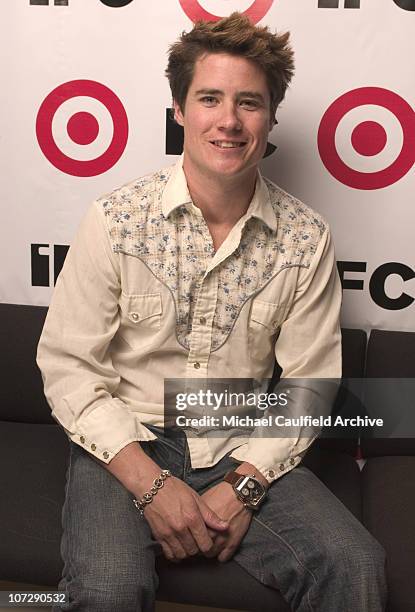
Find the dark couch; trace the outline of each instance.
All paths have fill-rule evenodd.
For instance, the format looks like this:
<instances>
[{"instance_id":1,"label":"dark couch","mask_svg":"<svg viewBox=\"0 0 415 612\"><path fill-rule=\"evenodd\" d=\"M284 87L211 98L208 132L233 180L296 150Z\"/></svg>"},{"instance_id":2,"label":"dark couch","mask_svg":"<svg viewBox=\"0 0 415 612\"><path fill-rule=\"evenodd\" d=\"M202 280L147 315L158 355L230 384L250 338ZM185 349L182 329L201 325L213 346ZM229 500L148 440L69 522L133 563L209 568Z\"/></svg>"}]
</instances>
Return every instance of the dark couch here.
<instances>
[{"instance_id":1,"label":"dark couch","mask_svg":"<svg viewBox=\"0 0 415 612\"><path fill-rule=\"evenodd\" d=\"M52 418L43 394L41 378L35 362L36 348L47 309L42 307L0 304L1 371L3 375L1 387L0 420L0 580L56 587L63 567L60 555L61 517L69 443L64 433ZM413 482L415 446L412 440L362 440L362 451L368 458L362 473L355 460L357 449L357 433L342 439L326 438L319 440L308 453L303 461L365 525L385 547L388 555L388 578L390 593L388 612L415 612L415 596L411 581L415 560L415 486ZM278 592L260 585L234 562L222 564L212 560L194 558L177 565L159 559L158 568L160 579L159 600L241 610L282 612L290 610ZM347 329L343 333L343 376L360 380L366 371L372 377L415 377L415 333L372 331L368 345L364 331ZM346 384L339 393L334 411L349 414L362 413L361 395L365 389L349 391Z\"/></svg>"}]
</instances>

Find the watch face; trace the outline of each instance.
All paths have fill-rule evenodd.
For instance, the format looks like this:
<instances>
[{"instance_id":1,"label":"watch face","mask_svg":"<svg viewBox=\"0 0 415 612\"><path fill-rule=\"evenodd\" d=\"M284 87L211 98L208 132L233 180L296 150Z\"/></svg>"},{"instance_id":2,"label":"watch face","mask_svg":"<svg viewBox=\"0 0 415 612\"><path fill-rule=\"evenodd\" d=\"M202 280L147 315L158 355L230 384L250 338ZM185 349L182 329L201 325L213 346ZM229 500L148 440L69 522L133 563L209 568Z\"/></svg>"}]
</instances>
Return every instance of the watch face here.
<instances>
[{"instance_id":1,"label":"watch face","mask_svg":"<svg viewBox=\"0 0 415 612\"><path fill-rule=\"evenodd\" d=\"M265 488L259 482L248 476L248 477L243 478L241 482L237 485L236 490L239 494L242 501L250 506L254 507L258 505L265 495Z\"/></svg>"}]
</instances>

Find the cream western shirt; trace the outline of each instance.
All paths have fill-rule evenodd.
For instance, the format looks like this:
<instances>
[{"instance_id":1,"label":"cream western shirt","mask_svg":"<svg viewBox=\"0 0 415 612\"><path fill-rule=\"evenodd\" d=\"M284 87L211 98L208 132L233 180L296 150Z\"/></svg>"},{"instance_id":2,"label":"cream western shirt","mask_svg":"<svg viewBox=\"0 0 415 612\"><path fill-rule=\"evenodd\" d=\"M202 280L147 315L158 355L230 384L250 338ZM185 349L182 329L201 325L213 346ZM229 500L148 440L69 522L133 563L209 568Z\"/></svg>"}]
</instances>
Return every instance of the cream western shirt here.
<instances>
[{"instance_id":1,"label":"cream western shirt","mask_svg":"<svg viewBox=\"0 0 415 612\"><path fill-rule=\"evenodd\" d=\"M191 201L180 157L175 166L134 181L94 202L81 225L58 279L38 349L38 359L53 417L63 426L69 438L106 463L131 441L150 441L156 437L145 424L163 426L164 378L271 378L276 357L282 369L282 389L290 387L290 379L341 377L341 347L339 323L341 292L328 225L321 216L258 174L255 193L246 214L237 222L216 253L202 213ZM296 466L313 439L299 429L294 437L271 435L258 428L234 437L187 434L192 468L211 467L229 451L236 460L253 464L271 482ZM292 412L313 413L312 403L300 392L291 403Z\"/></svg>"}]
</instances>

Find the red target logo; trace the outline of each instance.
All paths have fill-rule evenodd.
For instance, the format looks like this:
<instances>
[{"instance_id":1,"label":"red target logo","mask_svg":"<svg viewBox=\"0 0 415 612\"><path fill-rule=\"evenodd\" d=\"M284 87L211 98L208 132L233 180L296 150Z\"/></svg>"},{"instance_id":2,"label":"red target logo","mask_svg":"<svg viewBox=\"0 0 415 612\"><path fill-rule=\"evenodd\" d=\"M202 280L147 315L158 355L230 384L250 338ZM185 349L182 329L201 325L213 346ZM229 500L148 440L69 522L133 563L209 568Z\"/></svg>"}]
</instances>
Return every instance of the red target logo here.
<instances>
[{"instance_id":1,"label":"red target logo","mask_svg":"<svg viewBox=\"0 0 415 612\"><path fill-rule=\"evenodd\" d=\"M36 134L39 145L46 158L58 169L73 176L88 177L99 175L110 169L120 158L125 149L128 138L128 120L124 107L114 92L102 84L91 80L74 80L60 85L50 92L40 106L36 121Z\"/></svg>"},{"instance_id":2,"label":"red target logo","mask_svg":"<svg viewBox=\"0 0 415 612\"><path fill-rule=\"evenodd\" d=\"M323 116L318 131L318 147L321 159L327 170L338 180L349 187L365 190L384 188L398 181L411 169L415 162L415 112L407 102L397 94L389 90L376 87L364 87L347 92L332 103Z\"/></svg>"},{"instance_id":3,"label":"red target logo","mask_svg":"<svg viewBox=\"0 0 415 612\"><path fill-rule=\"evenodd\" d=\"M218 0L179 0L181 7L189 18L194 22L201 20L206 21L217 21L226 15L216 15L218 4L224 4L223 0L218 3ZM273 0L231 0L232 6L230 6L229 0L227 0L224 7L228 15L234 11L242 12L249 17L254 24L258 23L268 12L273 3Z\"/></svg>"}]
</instances>

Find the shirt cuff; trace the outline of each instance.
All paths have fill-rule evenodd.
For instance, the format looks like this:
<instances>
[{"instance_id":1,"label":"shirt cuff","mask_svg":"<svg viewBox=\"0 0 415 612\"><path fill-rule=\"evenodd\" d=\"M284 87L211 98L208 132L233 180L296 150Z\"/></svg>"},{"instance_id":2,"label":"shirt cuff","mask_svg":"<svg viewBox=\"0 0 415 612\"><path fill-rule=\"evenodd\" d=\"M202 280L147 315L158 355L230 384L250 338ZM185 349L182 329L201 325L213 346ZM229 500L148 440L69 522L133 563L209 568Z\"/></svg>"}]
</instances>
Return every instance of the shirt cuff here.
<instances>
[{"instance_id":1,"label":"shirt cuff","mask_svg":"<svg viewBox=\"0 0 415 612\"><path fill-rule=\"evenodd\" d=\"M301 444L295 444L299 441L287 438L282 440L278 440L278 445L276 448L275 439L257 439L258 444L253 444L252 440L240 446L229 455L238 461L252 464L263 475L267 482L271 484L282 476L290 471L300 463L306 451L315 438L301 440ZM264 457L267 457L268 461L264 461Z\"/></svg>"},{"instance_id":2,"label":"shirt cuff","mask_svg":"<svg viewBox=\"0 0 415 612\"><path fill-rule=\"evenodd\" d=\"M74 431L65 430L69 438L74 442L102 461L108 464L117 453L128 444L134 442L154 440L158 438L146 427L139 420L126 406L121 400L114 398L90 411L87 415L80 417L75 423Z\"/></svg>"}]
</instances>

